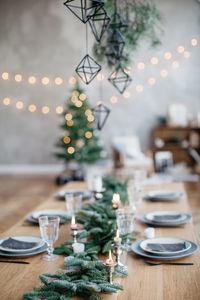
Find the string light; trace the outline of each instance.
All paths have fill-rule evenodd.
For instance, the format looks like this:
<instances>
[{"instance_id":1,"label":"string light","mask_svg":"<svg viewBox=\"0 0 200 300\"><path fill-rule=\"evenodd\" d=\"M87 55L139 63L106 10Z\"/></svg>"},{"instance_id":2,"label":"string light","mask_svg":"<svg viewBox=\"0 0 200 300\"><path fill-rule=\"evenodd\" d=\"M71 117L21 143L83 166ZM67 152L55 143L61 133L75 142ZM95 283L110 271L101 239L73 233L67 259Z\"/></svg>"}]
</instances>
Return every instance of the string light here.
<instances>
[{"instance_id":1,"label":"string light","mask_svg":"<svg viewBox=\"0 0 200 300\"><path fill-rule=\"evenodd\" d=\"M76 100L79 95L79 93L76 89L75 91L73 91L72 95L76 97Z\"/></svg>"},{"instance_id":2,"label":"string light","mask_svg":"<svg viewBox=\"0 0 200 300\"><path fill-rule=\"evenodd\" d=\"M85 115L88 116L92 113L90 109L88 109L85 111Z\"/></svg>"},{"instance_id":3,"label":"string light","mask_svg":"<svg viewBox=\"0 0 200 300\"><path fill-rule=\"evenodd\" d=\"M153 65L158 64L158 58L156 57L152 57L151 60L151 62Z\"/></svg>"},{"instance_id":4,"label":"string light","mask_svg":"<svg viewBox=\"0 0 200 300\"><path fill-rule=\"evenodd\" d=\"M83 94L80 94L79 98L82 102L83 101L86 99L86 95L82 93Z\"/></svg>"},{"instance_id":5,"label":"string light","mask_svg":"<svg viewBox=\"0 0 200 300\"><path fill-rule=\"evenodd\" d=\"M116 96L112 96L110 99L110 102L113 103L117 103L118 102L118 98Z\"/></svg>"},{"instance_id":6,"label":"string light","mask_svg":"<svg viewBox=\"0 0 200 300\"><path fill-rule=\"evenodd\" d=\"M6 106L10 104L10 98L7 97L3 99L4 106L5 104Z\"/></svg>"},{"instance_id":7,"label":"string light","mask_svg":"<svg viewBox=\"0 0 200 300\"><path fill-rule=\"evenodd\" d=\"M69 154L73 154L75 151L74 147L69 147L67 150Z\"/></svg>"},{"instance_id":8,"label":"string light","mask_svg":"<svg viewBox=\"0 0 200 300\"><path fill-rule=\"evenodd\" d=\"M75 77L70 77L69 82L69 83L73 85L74 84L76 84L76 80L77 81Z\"/></svg>"},{"instance_id":9,"label":"string light","mask_svg":"<svg viewBox=\"0 0 200 300\"><path fill-rule=\"evenodd\" d=\"M161 70L160 75L163 77L167 77L168 73L166 69L162 69L164 70Z\"/></svg>"},{"instance_id":10,"label":"string light","mask_svg":"<svg viewBox=\"0 0 200 300\"><path fill-rule=\"evenodd\" d=\"M31 84L35 84L36 80L37 79L33 76L31 76L28 78L28 82Z\"/></svg>"},{"instance_id":11,"label":"string light","mask_svg":"<svg viewBox=\"0 0 200 300\"><path fill-rule=\"evenodd\" d=\"M191 45L194 47L197 46L198 42L197 40L193 38L191 41Z\"/></svg>"},{"instance_id":12,"label":"string light","mask_svg":"<svg viewBox=\"0 0 200 300\"><path fill-rule=\"evenodd\" d=\"M74 124L73 120L69 120L68 122L67 120L67 125L70 127L72 127Z\"/></svg>"},{"instance_id":13,"label":"string light","mask_svg":"<svg viewBox=\"0 0 200 300\"><path fill-rule=\"evenodd\" d=\"M184 48L181 44L179 47L178 45L177 52L179 53L183 53L184 52Z\"/></svg>"},{"instance_id":14,"label":"string light","mask_svg":"<svg viewBox=\"0 0 200 300\"><path fill-rule=\"evenodd\" d=\"M185 51L183 55L184 55L184 58L189 58L190 57L190 53L187 51Z\"/></svg>"},{"instance_id":15,"label":"string light","mask_svg":"<svg viewBox=\"0 0 200 300\"><path fill-rule=\"evenodd\" d=\"M171 52L165 52L164 54L164 58L167 60L171 59L172 55Z\"/></svg>"},{"instance_id":16,"label":"string light","mask_svg":"<svg viewBox=\"0 0 200 300\"><path fill-rule=\"evenodd\" d=\"M2 79L4 80L8 80L9 76L10 75L6 72L3 72L2 75Z\"/></svg>"},{"instance_id":17,"label":"string light","mask_svg":"<svg viewBox=\"0 0 200 300\"><path fill-rule=\"evenodd\" d=\"M174 69L178 68L179 66L179 62L177 61L173 61L172 66Z\"/></svg>"},{"instance_id":18,"label":"string light","mask_svg":"<svg viewBox=\"0 0 200 300\"><path fill-rule=\"evenodd\" d=\"M63 79L60 77L56 77L55 80L55 84L57 85L61 85L63 83Z\"/></svg>"},{"instance_id":19,"label":"string light","mask_svg":"<svg viewBox=\"0 0 200 300\"><path fill-rule=\"evenodd\" d=\"M75 106L80 108L81 107L83 103L81 101L77 101L75 104Z\"/></svg>"},{"instance_id":20,"label":"string light","mask_svg":"<svg viewBox=\"0 0 200 300\"><path fill-rule=\"evenodd\" d=\"M150 85L154 85L156 83L156 79L152 77L151 76L148 80L148 82Z\"/></svg>"},{"instance_id":21,"label":"string light","mask_svg":"<svg viewBox=\"0 0 200 300\"><path fill-rule=\"evenodd\" d=\"M72 120L72 114L69 113L65 115L65 119L68 121Z\"/></svg>"},{"instance_id":22,"label":"string light","mask_svg":"<svg viewBox=\"0 0 200 300\"><path fill-rule=\"evenodd\" d=\"M88 130L85 134L85 136L88 140L89 139L92 137L92 133L89 131Z\"/></svg>"},{"instance_id":23,"label":"string light","mask_svg":"<svg viewBox=\"0 0 200 300\"><path fill-rule=\"evenodd\" d=\"M76 96L72 96L71 100L74 104L75 102L76 104L77 98Z\"/></svg>"},{"instance_id":24,"label":"string light","mask_svg":"<svg viewBox=\"0 0 200 300\"><path fill-rule=\"evenodd\" d=\"M136 88L137 93L138 92L142 92L143 90L143 86L141 85L137 85Z\"/></svg>"},{"instance_id":25,"label":"string light","mask_svg":"<svg viewBox=\"0 0 200 300\"><path fill-rule=\"evenodd\" d=\"M129 91L125 91L123 94L124 98L130 98L130 94L131 95Z\"/></svg>"},{"instance_id":26,"label":"string light","mask_svg":"<svg viewBox=\"0 0 200 300\"><path fill-rule=\"evenodd\" d=\"M66 136L66 138L65 136L63 140L65 144L71 143L69 142L71 141L70 137Z\"/></svg>"},{"instance_id":27,"label":"string light","mask_svg":"<svg viewBox=\"0 0 200 300\"><path fill-rule=\"evenodd\" d=\"M93 115L89 115L87 118L89 122L93 122L94 120L94 116Z\"/></svg>"},{"instance_id":28,"label":"string light","mask_svg":"<svg viewBox=\"0 0 200 300\"><path fill-rule=\"evenodd\" d=\"M98 73L97 78L98 81L100 81L104 80L104 75L102 73Z\"/></svg>"},{"instance_id":29,"label":"string light","mask_svg":"<svg viewBox=\"0 0 200 300\"><path fill-rule=\"evenodd\" d=\"M35 112L36 110L36 106L34 104L30 104L32 105L29 105L28 110L31 112Z\"/></svg>"},{"instance_id":30,"label":"string light","mask_svg":"<svg viewBox=\"0 0 200 300\"><path fill-rule=\"evenodd\" d=\"M49 78L47 77L43 77L41 81L43 85L45 85L49 84Z\"/></svg>"},{"instance_id":31,"label":"string light","mask_svg":"<svg viewBox=\"0 0 200 300\"><path fill-rule=\"evenodd\" d=\"M20 74L16 74L15 77L15 81L17 82L21 82L22 80L22 75Z\"/></svg>"},{"instance_id":32,"label":"string light","mask_svg":"<svg viewBox=\"0 0 200 300\"><path fill-rule=\"evenodd\" d=\"M23 102L22 101L18 101L16 104L16 108L18 109L22 109L23 107Z\"/></svg>"},{"instance_id":33,"label":"string light","mask_svg":"<svg viewBox=\"0 0 200 300\"><path fill-rule=\"evenodd\" d=\"M139 70L143 70L145 68L145 64L143 62L139 62L137 66Z\"/></svg>"},{"instance_id":34,"label":"string light","mask_svg":"<svg viewBox=\"0 0 200 300\"><path fill-rule=\"evenodd\" d=\"M124 68L124 72L127 74L130 74L131 72L131 67L130 66L126 68Z\"/></svg>"},{"instance_id":35,"label":"string light","mask_svg":"<svg viewBox=\"0 0 200 300\"><path fill-rule=\"evenodd\" d=\"M63 107L61 106L57 106L56 109L56 113L58 114L62 114L63 112Z\"/></svg>"},{"instance_id":36,"label":"string light","mask_svg":"<svg viewBox=\"0 0 200 300\"><path fill-rule=\"evenodd\" d=\"M50 110L48 106L43 106L42 109L42 113L44 114L48 114Z\"/></svg>"}]
</instances>

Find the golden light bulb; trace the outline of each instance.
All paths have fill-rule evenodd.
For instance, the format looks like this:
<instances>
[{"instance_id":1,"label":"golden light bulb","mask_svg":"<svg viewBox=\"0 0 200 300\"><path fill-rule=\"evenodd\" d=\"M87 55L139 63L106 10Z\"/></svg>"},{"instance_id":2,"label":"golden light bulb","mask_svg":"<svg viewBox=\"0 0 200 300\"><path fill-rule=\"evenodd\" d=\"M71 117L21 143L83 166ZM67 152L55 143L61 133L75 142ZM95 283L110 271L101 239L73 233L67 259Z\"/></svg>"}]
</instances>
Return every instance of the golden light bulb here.
<instances>
[{"instance_id":1,"label":"golden light bulb","mask_svg":"<svg viewBox=\"0 0 200 300\"><path fill-rule=\"evenodd\" d=\"M152 77L151 76L148 80L148 82L150 85L154 85L156 83L156 79Z\"/></svg>"},{"instance_id":2,"label":"golden light bulb","mask_svg":"<svg viewBox=\"0 0 200 300\"><path fill-rule=\"evenodd\" d=\"M70 127L72 127L74 124L73 120L69 120L68 122L67 120L67 125Z\"/></svg>"},{"instance_id":3,"label":"golden light bulb","mask_svg":"<svg viewBox=\"0 0 200 300\"><path fill-rule=\"evenodd\" d=\"M72 114L69 113L65 115L65 119L68 121L72 120Z\"/></svg>"},{"instance_id":4,"label":"golden light bulb","mask_svg":"<svg viewBox=\"0 0 200 300\"><path fill-rule=\"evenodd\" d=\"M72 96L71 101L74 103L76 103L77 99L78 100L77 96Z\"/></svg>"},{"instance_id":5,"label":"golden light bulb","mask_svg":"<svg viewBox=\"0 0 200 300\"><path fill-rule=\"evenodd\" d=\"M30 104L32 105L29 105L28 110L31 112L35 112L36 110L36 106L34 104Z\"/></svg>"},{"instance_id":6,"label":"golden light bulb","mask_svg":"<svg viewBox=\"0 0 200 300\"><path fill-rule=\"evenodd\" d=\"M2 79L4 80L8 80L9 76L10 75L6 72L3 72L2 75Z\"/></svg>"},{"instance_id":7,"label":"golden light bulb","mask_svg":"<svg viewBox=\"0 0 200 300\"><path fill-rule=\"evenodd\" d=\"M75 84L77 80L76 79L75 77L70 77L69 82L71 84Z\"/></svg>"},{"instance_id":8,"label":"golden light bulb","mask_svg":"<svg viewBox=\"0 0 200 300\"><path fill-rule=\"evenodd\" d=\"M152 57L151 59L151 63L155 65L156 64L158 64L158 58L156 57Z\"/></svg>"},{"instance_id":9,"label":"golden light bulb","mask_svg":"<svg viewBox=\"0 0 200 300\"><path fill-rule=\"evenodd\" d=\"M82 106L82 102L81 101L77 101L75 104L76 107L81 107Z\"/></svg>"},{"instance_id":10,"label":"golden light bulb","mask_svg":"<svg viewBox=\"0 0 200 300\"><path fill-rule=\"evenodd\" d=\"M72 95L75 96L76 96L76 99L79 95L79 93L76 89L75 91L73 91Z\"/></svg>"},{"instance_id":11,"label":"golden light bulb","mask_svg":"<svg viewBox=\"0 0 200 300\"><path fill-rule=\"evenodd\" d=\"M21 82L22 80L22 75L20 74L16 74L15 77L15 81L17 82Z\"/></svg>"},{"instance_id":12,"label":"golden light bulb","mask_svg":"<svg viewBox=\"0 0 200 300\"><path fill-rule=\"evenodd\" d=\"M179 66L179 62L177 61L173 61L172 66L174 69L178 68Z\"/></svg>"},{"instance_id":13,"label":"golden light bulb","mask_svg":"<svg viewBox=\"0 0 200 300\"><path fill-rule=\"evenodd\" d=\"M22 101L18 101L16 104L16 108L18 109L22 109L23 107L23 102Z\"/></svg>"},{"instance_id":14,"label":"golden light bulb","mask_svg":"<svg viewBox=\"0 0 200 300\"><path fill-rule=\"evenodd\" d=\"M139 62L137 66L139 70L143 70L145 68L145 64L143 62Z\"/></svg>"},{"instance_id":15,"label":"golden light bulb","mask_svg":"<svg viewBox=\"0 0 200 300\"><path fill-rule=\"evenodd\" d=\"M62 114L63 112L63 107L61 106L57 106L56 109L56 113L58 114Z\"/></svg>"},{"instance_id":16,"label":"golden light bulb","mask_svg":"<svg viewBox=\"0 0 200 300\"><path fill-rule=\"evenodd\" d=\"M44 114L48 114L50 110L48 106L43 106L42 109L42 113Z\"/></svg>"},{"instance_id":17,"label":"golden light bulb","mask_svg":"<svg viewBox=\"0 0 200 300\"><path fill-rule=\"evenodd\" d=\"M187 51L185 51L183 55L184 55L184 58L189 58L190 57L190 53Z\"/></svg>"},{"instance_id":18,"label":"golden light bulb","mask_svg":"<svg viewBox=\"0 0 200 300\"><path fill-rule=\"evenodd\" d=\"M85 137L89 139L92 137L92 133L89 131L88 130L85 134Z\"/></svg>"},{"instance_id":19,"label":"golden light bulb","mask_svg":"<svg viewBox=\"0 0 200 300\"><path fill-rule=\"evenodd\" d=\"M79 98L82 102L83 101L86 99L86 95L82 93L83 94L80 94Z\"/></svg>"},{"instance_id":20,"label":"golden light bulb","mask_svg":"<svg viewBox=\"0 0 200 300\"><path fill-rule=\"evenodd\" d=\"M56 77L55 80L55 84L57 85L61 85L63 83L63 79L60 77Z\"/></svg>"},{"instance_id":21,"label":"golden light bulb","mask_svg":"<svg viewBox=\"0 0 200 300\"><path fill-rule=\"evenodd\" d=\"M28 81L30 84L34 84L36 81L36 77L32 76L31 75L28 79Z\"/></svg>"},{"instance_id":22,"label":"golden light bulb","mask_svg":"<svg viewBox=\"0 0 200 300\"><path fill-rule=\"evenodd\" d=\"M75 151L74 147L69 147L67 150L69 154L73 154ZM75 222L75 221L74 220L74 222Z\"/></svg>"},{"instance_id":23,"label":"golden light bulb","mask_svg":"<svg viewBox=\"0 0 200 300\"><path fill-rule=\"evenodd\" d=\"M142 85L137 85L136 88L137 93L138 92L142 92L144 88L143 87Z\"/></svg>"},{"instance_id":24,"label":"golden light bulb","mask_svg":"<svg viewBox=\"0 0 200 300\"><path fill-rule=\"evenodd\" d=\"M65 144L71 143L69 142L71 141L70 137L66 136L68 137L64 137L64 138L63 140Z\"/></svg>"},{"instance_id":25,"label":"golden light bulb","mask_svg":"<svg viewBox=\"0 0 200 300\"><path fill-rule=\"evenodd\" d=\"M49 78L47 77L43 77L41 81L43 85L45 85L49 84Z\"/></svg>"},{"instance_id":26,"label":"golden light bulb","mask_svg":"<svg viewBox=\"0 0 200 300\"><path fill-rule=\"evenodd\" d=\"M164 54L164 58L167 60L171 59L172 55L170 52L165 52Z\"/></svg>"},{"instance_id":27,"label":"golden light bulb","mask_svg":"<svg viewBox=\"0 0 200 300\"><path fill-rule=\"evenodd\" d=\"M94 116L93 115L89 115L87 118L89 122L93 122L94 120Z\"/></svg>"},{"instance_id":28,"label":"golden light bulb","mask_svg":"<svg viewBox=\"0 0 200 300\"><path fill-rule=\"evenodd\" d=\"M184 48L181 44L179 47L178 45L177 52L179 53L183 53L184 52Z\"/></svg>"},{"instance_id":29,"label":"golden light bulb","mask_svg":"<svg viewBox=\"0 0 200 300\"><path fill-rule=\"evenodd\" d=\"M193 38L191 41L191 45L195 47L195 45L196 47L198 43L197 39Z\"/></svg>"},{"instance_id":30,"label":"golden light bulb","mask_svg":"<svg viewBox=\"0 0 200 300\"><path fill-rule=\"evenodd\" d=\"M125 91L123 94L124 98L130 98L130 94L131 95L129 91Z\"/></svg>"},{"instance_id":31,"label":"golden light bulb","mask_svg":"<svg viewBox=\"0 0 200 300\"><path fill-rule=\"evenodd\" d=\"M116 96L112 96L110 99L110 102L113 103L117 103L118 100Z\"/></svg>"},{"instance_id":32,"label":"golden light bulb","mask_svg":"<svg viewBox=\"0 0 200 300\"><path fill-rule=\"evenodd\" d=\"M91 115L91 113L92 113L90 109L87 109L85 112L86 117L87 116Z\"/></svg>"},{"instance_id":33,"label":"golden light bulb","mask_svg":"<svg viewBox=\"0 0 200 300\"><path fill-rule=\"evenodd\" d=\"M6 106L10 104L10 98L7 97L3 99L4 106L5 104Z\"/></svg>"},{"instance_id":34,"label":"golden light bulb","mask_svg":"<svg viewBox=\"0 0 200 300\"><path fill-rule=\"evenodd\" d=\"M161 69L160 75L163 77L167 77L168 73L167 70L163 69L162 71Z\"/></svg>"}]
</instances>

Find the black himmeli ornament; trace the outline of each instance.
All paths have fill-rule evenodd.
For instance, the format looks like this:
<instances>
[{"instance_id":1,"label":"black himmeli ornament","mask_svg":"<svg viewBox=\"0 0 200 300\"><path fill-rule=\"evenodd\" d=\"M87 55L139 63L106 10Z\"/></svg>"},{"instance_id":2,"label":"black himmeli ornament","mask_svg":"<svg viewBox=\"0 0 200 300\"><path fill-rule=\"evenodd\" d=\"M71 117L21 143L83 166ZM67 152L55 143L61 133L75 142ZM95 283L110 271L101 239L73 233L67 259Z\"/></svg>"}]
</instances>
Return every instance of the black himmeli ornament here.
<instances>
[{"instance_id":1,"label":"black himmeli ornament","mask_svg":"<svg viewBox=\"0 0 200 300\"><path fill-rule=\"evenodd\" d=\"M101 42L103 36L106 31L107 30L111 20L111 18L106 11L104 7L101 7L100 9L97 7L93 16L89 19L89 23L96 40L98 41L96 42Z\"/></svg>"},{"instance_id":2,"label":"black himmeli ornament","mask_svg":"<svg viewBox=\"0 0 200 300\"><path fill-rule=\"evenodd\" d=\"M115 12L111 17L111 19L110 28L114 29L118 29L125 28L129 26L128 23L128 21L121 16L118 12Z\"/></svg>"},{"instance_id":3,"label":"black himmeli ornament","mask_svg":"<svg viewBox=\"0 0 200 300\"><path fill-rule=\"evenodd\" d=\"M97 129L100 130L102 129L105 124L106 121L110 113L110 109L103 104L102 103L98 104L94 109L92 109L94 117L95 115L97 125Z\"/></svg>"},{"instance_id":4,"label":"black himmeli ornament","mask_svg":"<svg viewBox=\"0 0 200 300\"><path fill-rule=\"evenodd\" d=\"M132 79L124 70L121 66L120 64L113 73L109 76L108 81L110 81L113 86L122 94L126 89L130 83L131 83Z\"/></svg>"},{"instance_id":5,"label":"black himmeli ornament","mask_svg":"<svg viewBox=\"0 0 200 300\"><path fill-rule=\"evenodd\" d=\"M109 44L108 42L111 52L112 56L116 57L118 60L122 58L122 55L125 44L125 40L123 36L119 30L117 29L115 29L112 34L111 38L109 40Z\"/></svg>"},{"instance_id":6,"label":"black himmeli ornament","mask_svg":"<svg viewBox=\"0 0 200 300\"><path fill-rule=\"evenodd\" d=\"M98 9L99 9L105 4L100 0L68 0L63 3L79 20L80 20L84 23L85 23L95 14L93 13L97 13Z\"/></svg>"},{"instance_id":7,"label":"black himmeli ornament","mask_svg":"<svg viewBox=\"0 0 200 300\"><path fill-rule=\"evenodd\" d=\"M76 69L76 72L80 78L81 78L84 83L89 84L95 77L101 69L101 66L88 54L86 54L79 64Z\"/></svg>"}]
</instances>

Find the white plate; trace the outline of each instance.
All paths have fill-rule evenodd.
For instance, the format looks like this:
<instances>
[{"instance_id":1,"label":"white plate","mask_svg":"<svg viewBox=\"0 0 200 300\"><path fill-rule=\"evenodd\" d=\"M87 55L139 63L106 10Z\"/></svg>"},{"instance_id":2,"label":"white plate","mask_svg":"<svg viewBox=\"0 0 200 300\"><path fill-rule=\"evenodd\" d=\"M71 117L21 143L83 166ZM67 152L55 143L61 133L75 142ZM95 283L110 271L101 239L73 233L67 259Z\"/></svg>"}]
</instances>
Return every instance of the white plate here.
<instances>
[{"instance_id":1,"label":"white plate","mask_svg":"<svg viewBox=\"0 0 200 300\"><path fill-rule=\"evenodd\" d=\"M140 247L143 250L149 253L159 255L159 256L166 255L174 255L182 253L190 249L191 245L191 243L183 239L175 238L163 237L161 238L157 238L147 239L141 242ZM183 243L185 247L184 249L174 250L162 250L162 247L160 247L160 250L152 249L151 250L150 244L157 246L161 245L167 249L167 245L174 246L172 245L180 244L181 242L181 246Z\"/></svg>"},{"instance_id":2,"label":"white plate","mask_svg":"<svg viewBox=\"0 0 200 300\"><path fill-rule=\"evenodd\" d=\"M179 199L181 196L182 198L182 193L172 191L168 190L154 190L156 191L151 191L145 194L144 197L146 199L161 201L167 201Z\"/></svg>"},{"instance_id":3,"label":"white plate","mask_svg":"<svg viewBox=\"0 0 200 300\"><path fill-rule=\"evenodd\" d=\"M162 227L172 227L182 225L186 223L191 220L191 215L187 214L183 214L185 215L185 218L179 221L169 222L157 222L151 221L147 219L146 218L146 214L142 214L144 215L140 216L140 221L146 224L149 224L153 226Z\"/></svg>"},{"instance_id":4,"label":"white plate","mask_svg":"<svg viewBox=\"0 0 200 300\"><path fill-rule=\"evenodd\" d=\"M65 199L65 195L68 194L77 194L81 193L83 198L83 199L87 199L91 197L92 193L90 191L84 190L61 190L56 193L56 197L60 199Z\"/></svg>"},{"instance_id":5,"label":"white plate","mask_svg":"<svg viewBox=\"0 0 200 300\"><path fill-rule=\"evenodd\" d=\"M1 246L1 245L4 241L8 239L9 238L6 238L0 239L0 246L0 250L5 251L11 253L25 253L34 251L39 248L43 247L45 243L41 238L42 237L30 236L13 236L12 238L19 241L26 242L36 243L38 244L33 247L28 249L14 249L3 246Z\"/></svg>"},{"instance_id":6,"label":"white plate","mask_svg":"<svg viewBox=\"0 0 200 300\"><path fill-rule=\"evenodd\" d=\"M41 216L57 216L61 217L64 216L68 216L69 214L64 210L58 210L51 209L47 210L42 210L34 212L30 215L32 215L32 218L39 220L37 219Z\"/></svg>"},{"instance_id":7,"label":"white plate","mask_svg":"<svg viewBox=\"0 0 200 300\"><path fill-rule=\"evenodd\" d=\"M18 258L23 257L27 257L35 255L46 251L47 249L47 245L46 243L41 247L39 248L32 251L31 251L24 253L13 253L0 250L0 256L7 257Z\"/></svg>"},{"instance_id":8,"label":"white plate","mask_svg":"<svg viewBox=\"0 0 200 300\"><path fill-rule=\"evenodd\" d=\"M187 218L186 214L180 213L182 212L174 211L155 211L153 212L147 213L145 216L146 219L153 222L158 223L170 223L179 222ZM166 217L169 216L168 218ZM160 218L155 218L158 217Z\"/></svg>"}]
</instances>

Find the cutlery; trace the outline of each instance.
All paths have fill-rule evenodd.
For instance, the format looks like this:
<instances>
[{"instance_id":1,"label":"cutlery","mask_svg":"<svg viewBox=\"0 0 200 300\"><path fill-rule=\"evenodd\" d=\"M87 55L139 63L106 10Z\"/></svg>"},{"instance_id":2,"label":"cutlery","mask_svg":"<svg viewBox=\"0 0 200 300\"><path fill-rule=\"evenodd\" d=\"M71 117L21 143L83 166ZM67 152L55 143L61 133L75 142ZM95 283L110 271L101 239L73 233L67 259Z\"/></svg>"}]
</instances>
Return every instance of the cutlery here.
<instances>
[{"instance_id":1,"label":"cutlery","mask_svg":"<svg viewBox=\"0 0 200 300\"><path fill-rule=\"evenodd\" d=\"M11 263L24 264L31 264L29 262L19 261L12 261L0 260L0 264L1 262L4 263Z\"/></svg>"},{"instance_id":2,"label":"cutlery","mask_svg":"<svg viewBox=\"0 0 200 300\"><path fill-rule=\"evenodd\" d=\"M164 265L195 265L192 263L172 263L168 262L154 263L146 261L142 259L141 260L141 261L150 266L154 266L166 264Z\"/></svg>"}]
</instances>

